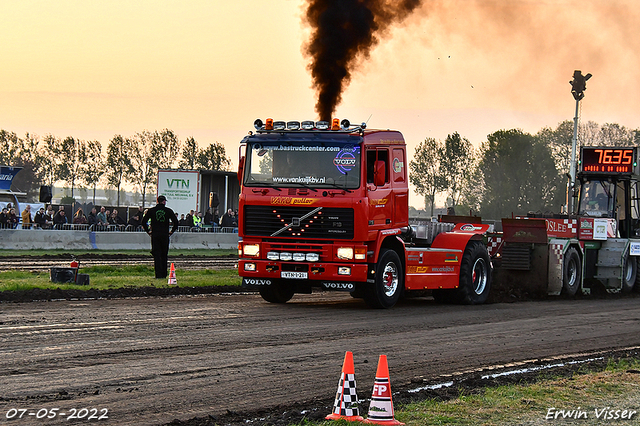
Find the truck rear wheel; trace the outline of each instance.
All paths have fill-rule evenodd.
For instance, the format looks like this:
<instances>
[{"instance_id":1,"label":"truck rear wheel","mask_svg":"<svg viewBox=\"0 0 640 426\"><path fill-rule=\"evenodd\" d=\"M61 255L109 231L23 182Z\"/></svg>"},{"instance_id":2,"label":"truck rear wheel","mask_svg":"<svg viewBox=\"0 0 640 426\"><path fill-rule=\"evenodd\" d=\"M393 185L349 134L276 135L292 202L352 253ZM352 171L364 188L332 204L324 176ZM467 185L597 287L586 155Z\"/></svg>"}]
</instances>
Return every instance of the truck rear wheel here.
<instances>
[{"instance_id":1,"label":"truck rear wheel","mask_svg":"<svg viewBox=\"0 0 640 426\"><path fill-rule=\"evenodd\" d=\"M402 264L398 255L394 250L384 249L381 253L376 267L375 284L367 289L365 296L365 300L368 305L374 308L390 308L396 304L400 297L404 286L403 271Z\"/></svg>"},{"instance_id":2,"label":"truck rear wheel","mask_svg":"<svg viewBox=\"0 0 640 426\"><path fill-rule=\"evenodd\" d=\"M563 266L563 283L562 294L569 296L573 296L576 294L581 282L581 273L582 269L579 254L575 248L570 248L565 255Z\"/></svg>"},{"instance_id":3,"label":"truck rear wheel","mask_svg":"<svg viewBox=\"0 0 640 426\"><path fill-rule=\"evenodd\" d=\"M459 288L456 292L456 299L457 303L474 305L485 303L490 293L491 283L491 265L489 255L485 245L477 241L471 241L467 246L463 255L460 268Z\"/></svg>"},{"instance_id":4,"label":"truck rear wheel","mask_svg":"<svg viewBox=\"0 0 640 426\"><path fill-rule=\"evenodd\" d=\"M272 303L285 303L291 299L295 293L293 287L276 281L269 286L264 287L260 289L260 294L265 301Z\"/></svg>"}]
</instances>

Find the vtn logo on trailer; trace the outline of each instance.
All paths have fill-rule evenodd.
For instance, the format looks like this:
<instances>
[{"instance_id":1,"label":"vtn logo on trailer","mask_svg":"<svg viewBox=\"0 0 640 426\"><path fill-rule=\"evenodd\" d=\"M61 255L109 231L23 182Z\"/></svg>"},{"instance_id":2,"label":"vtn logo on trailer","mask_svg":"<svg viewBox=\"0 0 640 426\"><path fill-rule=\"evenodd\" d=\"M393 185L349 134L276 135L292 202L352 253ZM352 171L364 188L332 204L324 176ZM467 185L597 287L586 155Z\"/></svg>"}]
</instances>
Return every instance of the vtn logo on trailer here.
<instances>
[{"instance_id":1,"label":"vtn logo on trailer","mask_svg":"<svg viewBox=\"0 0 640 426\"><path fill-rule=\"evenodd\" d=\"M174 183L176 185L175 188L178 189L189 189L189 180L181 179L167 179L167 184L169 188L173 188Z\"/></svg>"}]
</instances>

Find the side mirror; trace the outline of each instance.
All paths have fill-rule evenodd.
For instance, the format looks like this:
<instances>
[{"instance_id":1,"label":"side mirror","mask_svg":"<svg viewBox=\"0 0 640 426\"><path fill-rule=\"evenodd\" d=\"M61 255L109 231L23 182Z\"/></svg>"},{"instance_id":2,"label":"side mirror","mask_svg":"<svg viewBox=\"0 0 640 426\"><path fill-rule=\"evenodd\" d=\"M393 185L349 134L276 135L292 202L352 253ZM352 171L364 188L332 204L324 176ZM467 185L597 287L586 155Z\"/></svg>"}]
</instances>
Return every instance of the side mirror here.
<instances>
[{"instance_id":1,"label":"side mirror","mask_svg":"<svg viewBox=\"0 0 640 426\"><path fill-rule=\"evenodd\" d=\"M242 186L242 180L244 172L245 158L243 155L239 160L238 173L237 177L238 177L239 184Z\"/></svg>"},{"instance_id":2,"label":"side mirror","mask_svg":"<svg viewBox=\"0 0 640 426\"><path fill-rule=\"evenodd\" d=\"M374 184L377 186L383 186L386 182L386 165L384 161L378 161L375 161L374 168Z\"/></svg>"}]
</instances>

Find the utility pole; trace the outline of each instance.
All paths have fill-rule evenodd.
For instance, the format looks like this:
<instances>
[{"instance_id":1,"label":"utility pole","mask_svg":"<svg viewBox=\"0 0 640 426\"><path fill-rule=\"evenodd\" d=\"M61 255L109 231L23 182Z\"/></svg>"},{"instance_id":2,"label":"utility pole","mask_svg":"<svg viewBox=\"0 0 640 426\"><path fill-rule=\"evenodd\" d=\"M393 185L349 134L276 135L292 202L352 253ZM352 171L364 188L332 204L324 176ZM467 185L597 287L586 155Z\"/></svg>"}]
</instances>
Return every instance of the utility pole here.
<instances>
[{"instance_id":1,"label":"utility pole","mask_svg":"<svg viewBox=\"0 0 640 426\"><path fill-rule=\"evenodd\" d=\"M573 80L569 82L572 87L571 93L576 101L574 120L574 129L572 143L572 148L570 168L570 179L567 211L569 214L573 213L573 204L576 173L576 152L578 133L579 107L579 102L584 96L584 92L586 89L586 81L593 76L589 73L583 76L580 70L575 70L573 76Z\"/></svg>"}]
</instances>

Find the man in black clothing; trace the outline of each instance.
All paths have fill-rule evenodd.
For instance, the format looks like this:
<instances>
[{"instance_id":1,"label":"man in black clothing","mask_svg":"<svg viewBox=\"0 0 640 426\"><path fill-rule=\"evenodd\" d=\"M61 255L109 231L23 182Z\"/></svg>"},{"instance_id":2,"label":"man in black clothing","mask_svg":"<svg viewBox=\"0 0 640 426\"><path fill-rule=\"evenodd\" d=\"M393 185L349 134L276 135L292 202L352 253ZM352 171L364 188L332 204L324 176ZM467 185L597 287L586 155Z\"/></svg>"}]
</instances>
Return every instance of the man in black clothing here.
<instances>
[{"instance_id":1,"label":"man in black clothing","mask_svg":"<svg viewBox=\"0 0 640 426\"><path fill-rule=\"evenodd\" d=\"M155 274L156 278L167 278L167 269L168 255L170 236L178 229L178 220L173 210L165 206L167 200L165 196L161 195L157 199L157 205L147 211L142 220L142 225L145 231L151 236L152 252L154 258ZM170 230L170 222L172 224Z\"/></svg>"}]
</instances>

